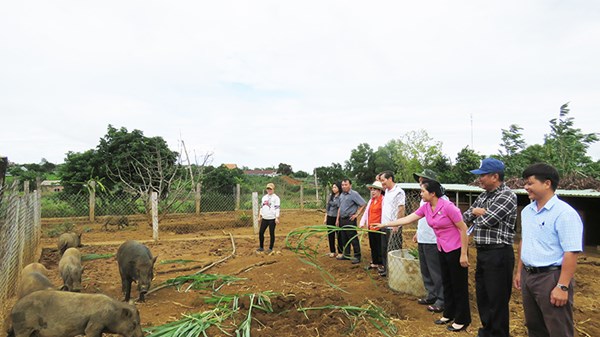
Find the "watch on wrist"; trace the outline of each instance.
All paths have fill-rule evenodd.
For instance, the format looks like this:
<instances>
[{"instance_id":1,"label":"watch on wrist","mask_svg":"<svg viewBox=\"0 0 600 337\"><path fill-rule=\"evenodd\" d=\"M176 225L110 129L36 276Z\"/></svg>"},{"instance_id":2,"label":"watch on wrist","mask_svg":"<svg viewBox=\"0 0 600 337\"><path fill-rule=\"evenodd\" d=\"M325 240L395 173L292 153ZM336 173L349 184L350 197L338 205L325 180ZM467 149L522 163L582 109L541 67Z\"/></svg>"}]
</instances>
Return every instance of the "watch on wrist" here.
<instances>
[{"instance_id":1,"label":"watch on wrist","mask_svg":"<svg viewBox=\"0 0 600 337\"><path fill-rule=\"evenodd\" d=\"M560 284L562 283L557 283L556 287L560 288L563 291L568 291L569 289L570 288L566 285Z\"/></svg>"}]
</instances>

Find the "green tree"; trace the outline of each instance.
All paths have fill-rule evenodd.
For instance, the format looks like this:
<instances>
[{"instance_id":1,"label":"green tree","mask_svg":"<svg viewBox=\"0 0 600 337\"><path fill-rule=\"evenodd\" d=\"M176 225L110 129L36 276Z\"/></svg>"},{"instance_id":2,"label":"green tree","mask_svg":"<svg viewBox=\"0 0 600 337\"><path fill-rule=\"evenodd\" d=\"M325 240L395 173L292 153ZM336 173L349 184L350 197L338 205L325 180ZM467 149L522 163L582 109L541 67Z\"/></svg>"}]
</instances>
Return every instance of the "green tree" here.
<instances>
[{"instance_id":1,"label":"green tree","mask_svg":"<svg viewBox=\"0 0 600 337\"><path fill-rule=\"evenodd\" d=\"M345 163L346 171L353 177L354 177L357 183L363 185L372 183L378 172L376 172L372 164L373 151L369 144L365 143L357 145L357 148L352 150L350 157Z\"/></svg>"},{"instance_id":2,"label":"green tree","mask_svg":"<svg viewBox=\"0 0 600 337\"><path fill-rule=\"evenodd\" d=\"M76 194L85 190L86 183L91 179L101 179L106 178L106 173L102 168L102 164L95 150L90 150L80 153L69 151L66 156L65 163L59 166L58 173L64 188L64 192L70 194ZM110 181L111 186L114 185Z\"/></svg>"},{"instance_id":3,"label":"green tree","mask_svg":"<svg viewBox=\"0 0 600 337\"><path fill-rule=\"evenodd\" d=\"M329 166L319 167L315 168L315 172L320 185L325 187L329 186L335 182L340 181L344 178L347 174L343 169L341 164L337 163L333 163Z\"/></svg>"},{"instance_id":4,"label":"green tree","mask_svg":"<svg viewBox=\"0 0 600 337\"><path fill-rule=\"evenodd\" d=\"M277 173L282 175L286 175L289 176L293 174L292 166L288 164L282 163L281 162L278 166Z\"/></svg>"},{"instance_id":5,"label":"green tree","mask_svg":"<svg viewBox=\"0 0 600 337\"><path fill-rule=\"evenodd\" d=\"M438 174L438 178L441 183L450 183L454 182L454 175L452 169L453 168L450 159L442 154L441 154L433 158L432 163L425 169L430 169Z\"/></svg>"},{"instance_id":6,"label":"green tree","mask_svg":"<svg viewBox=\"0 0 600 337\"><path fill-rule=\"evenodd\" d=\"M161 137L146 137L141 130L134 130L130 132L124 127L117 129L109 124L106 136L102 137L96 151L102 163L107 176L114 182L119 184L123 189L130 193L144 197L148 197L150 193L154 191L158 193L159 199L166 195L178 172L178 167L177 163L178 153L170 150L165 140Z\"/></svg>"},{"instance_id":7,"label":"green tree","mask_svg":"<svg viewBox=\"0 0 600 337\"><path fill-rule=\"evenodd\" d=\"M373 154L370 159L369 166L372 166L374 168L374 172L379 173L388 170L393 172L397 172L398 166L394 160L397 156L397 143L395 140L391 140L383 146L378 147L378 148Z\"/></svg>"},{"instance_id":8,"label":"green tree","mask_svg":"<svg viewBox=\"0 0 600 337\"><path fill-rule=\"evenodd\" d=\"M396 156L394 160L398 168L397 172L397 182L413 182L413 173L422 171L426 167L430 167L436 158L443 154L441 151L442 146L441 142L435 141L429 136L425 130L409 131L396 141L397 151Z\"/></svg>"},{"instance_id":9,"label":"green tree","mask_svg":"<svg viewBox=\"0 0 600 337\"><path fill-rule=\"evenodd\" d=\"M460 150L457 155L455 163L452 170L452 174L449 178L448 183L452 183L467 184L471 182L476 178L472 173L468 172L479 167L483 156L478 154L477 152L471 149L468 146Z\"/></svg>"},{"instance_id":10,"label":"green tree","mask_svg":"<svg viewBox=\"0 0 600 337\"><path fill-rule=\"evenodd\" d=\"M38 180L42 181L52 177L55 173L56 165L47 161L45 158L42 158L40 163L11 164L7 167L7 171L10 175L19 180L20 184L19 188L23 188L25 181L29 182L29 187L30 191L36 190L36 184Z\"/></svg>"},{"instance_id":11,"label":"green tree","mask_svg":"<svg viewBox=\"0 0 600 337\"><path fill-rule=\"evenodd\" d=\"M568 107L569 102L561 105L559 117L550 120L550 133L544 137L544 143L545 153L551 164L555 166L561 173L567 175L573 173L586 173L586 166L593 164L593 160L587 154L588 147L599 140L598 133L584 133L578 128L574 128L574 118L568 116L570 111Z\"/></svg>"},{"instance_id":12,"label":"green tree","mask_svg":"<svg viewBox=\"0 0 600 337\"><path fill-rule=\"evenodd\" d=\"M508 129L501 129L502 133L499 155L499 159L503 161L506 167L505 172L506 177L519 177L524 169L528 164L528 163L522 153L526 147L526 145L521 132L524 129L515 124L511 124Z\"/></svg>"},{"instance_id":13,"label":"green tree","mask_svg":"<svg viewBox=\"0 0 600 337\"><path fill-rule=\"evenodd\" d=\"M235 169L229 169L223 165L217 167L209 166L205 167L202 179L202 188L203 192L214 192L222 194L233 194L236 184L241 183L244 175L242 170L237 168Z\"/></svg>"},{"instance_id":14,"label":"green tree","mask_svg":"<svg viewBox=\"0 0 600 337\"><path fill-rule=\"evenodd\" d=\"M293 173L293 176L296 178L307 178L309 175L310 174L304 171L300 170L298 171Z\"/></svg>"}]
</instances>

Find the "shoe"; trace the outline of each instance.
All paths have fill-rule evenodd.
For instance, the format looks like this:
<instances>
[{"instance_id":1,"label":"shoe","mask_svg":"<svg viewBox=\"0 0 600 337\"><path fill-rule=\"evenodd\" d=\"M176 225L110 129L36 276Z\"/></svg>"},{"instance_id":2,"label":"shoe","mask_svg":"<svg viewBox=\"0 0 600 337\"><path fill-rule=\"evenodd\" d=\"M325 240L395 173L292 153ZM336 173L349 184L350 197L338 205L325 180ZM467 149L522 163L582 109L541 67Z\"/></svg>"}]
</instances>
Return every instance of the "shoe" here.
<instances>
[{"instance_id":1,"label":"shoe","mask_svg":"<svg viewBox=\"0 0 600 337\"><path fill-rule=\"evenodd\" d=\"M434 320L434 324L439 325L444 325L449 323L452 322L452 319L447 318L443 317L439 319L435 321Z\"/></svg>"},{"instance_id":2,"label":"shoe","mask_svg":"<svg viewBox=\"0 0 600 337\"><path fill-rule=\"evenodd\" d=\"M339 255L335 258L338 260L349 260L349 258L342 255Z\"/></svg>"},{"instance_id":3,"label":"shoe","mask_svg":"<svg viewBox=\"0 0 600 337\"><path fill-rule=\"evenodd\" d=\"M264 248L260 247L262 248L259 248L255 251L259 252L263 252L264 250Z\"/></svg>"},{"instance_id":4,"label":"shoe","mask_svg":"<svg viewBox=\"0 0 600 337\"><path fill-rule=\"evenodd\" d=\"M327 255L331 258L332 258L336 257L336 253L332 253L334 252L330 253Z\"/></svg>"},{"instance_id":5,"label":"shoe","mask_svg":"<svg viewBox=\"0 0 600 337\"><path fill-rule=\"evenodd\" d=\"M447 325L447 330L450 331L455 332L459 332L465 330L466 330L469 325L470 324L463 324L461 327L457 328L453 325L461 325L459 324L454 323L448 326Z\"/></svg>"},{"instance_id":6,"label":"shoe","mask_svg":"<svg viewBox=\"0 0 600 337\"><path fill-rule=\"evenodd\" d=\"M271 249L269 249L265 252L268 254L272 253L274 251Z\"/></svg>"},{"instance_id":7,"label":"shoe","mask_svg":"<svg viewBox=\"0 0 600 337\"><path fill-rule=\"evenodd\" d=\"M357 258L353 258L351 261L352 264L358 264L362 261L361 260Z\"/></svg>"},{"instance_id":8,"label":"shoe","mask_svg":"<svg viewBox=\"0 0 600 337\"><path fill-rule=\"evenodd\" d=\"M427 310L431 312L440 313L444 311L444 308L442 307L437 306L433 305L429 305L427 308Z\"/></svg>"},{"instance_id":9,"label":"shoe","mask_svg":"<svg viewBox=\"0 0 600 337\"><path fill-rule=\"evenodd\" d=\"M431 299L431 300L424 298L420 298L417 300L418 304L423 305L431 305L435 303L435 299Z\"/></svg>"}]
</instances>

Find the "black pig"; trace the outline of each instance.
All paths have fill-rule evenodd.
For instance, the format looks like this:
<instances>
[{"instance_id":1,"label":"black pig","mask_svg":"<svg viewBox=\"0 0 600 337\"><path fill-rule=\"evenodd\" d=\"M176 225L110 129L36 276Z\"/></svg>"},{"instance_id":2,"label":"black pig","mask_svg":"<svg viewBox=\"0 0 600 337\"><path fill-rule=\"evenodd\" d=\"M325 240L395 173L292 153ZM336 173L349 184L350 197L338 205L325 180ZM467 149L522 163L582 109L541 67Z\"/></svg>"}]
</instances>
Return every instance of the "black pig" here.
<instances>
[{"instance_id":1,"label":"black pig","mask_svg":"<svg viewBox=\"0 0 600 337\"><path fill-rule=\"evenodd\" d=\"M137 301L144 302L144 296L150 288L151 282L153 278L153 267L157 257L153 257L148 247L134 240L128 240L120 246L116 255L122 282L122 290L125 296L124 301L129 301L131 293L131 282L135 280L138 284L139 297Z\"/></svg>"}]
</instances>

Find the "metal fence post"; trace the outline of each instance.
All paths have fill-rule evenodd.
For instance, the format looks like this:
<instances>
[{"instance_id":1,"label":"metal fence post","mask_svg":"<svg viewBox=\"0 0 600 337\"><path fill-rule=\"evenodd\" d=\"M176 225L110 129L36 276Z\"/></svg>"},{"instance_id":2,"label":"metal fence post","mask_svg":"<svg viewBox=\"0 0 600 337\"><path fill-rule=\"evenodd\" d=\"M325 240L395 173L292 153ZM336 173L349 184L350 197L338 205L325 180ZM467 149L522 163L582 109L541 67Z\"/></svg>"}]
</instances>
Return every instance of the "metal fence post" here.
<instances>
[{"instance_id":1,"label":"metal fence post","mask_svg":"<svg viewBox=\"0 0 600 337\"><path fill-rule=\"evenodd\" d=\"M253 224L254 232L256 235L259 231L258 217L259 215L258 210L259 212L258 205L258 192L252 192L252 200L253 220Z\"/></svg>"},{"instance_id":2,"label":"metal fence post","mask_svg":"<svg viewBox=\"0 0 600 337\"><path fill-rule=\"evenodd\" d=\"M152 192L151 195L151 205L152 221L153 235L153 239L154 241L158 241L159 237L159 232L158 234L159 229L158 216L158 199L157 192Z\"/></svg>"},{"instance_id":3,"label":"metal fence post","mask_svg":"<svg viewBox=\"0 0 600 337\"><path fill-rule=\"evenodd\" d=\"M89 221L91 222L95 222L95 195L96 185L95 181L90 181L89 183L90 187L89 206Z\"/></svg>"}]
</instances>

